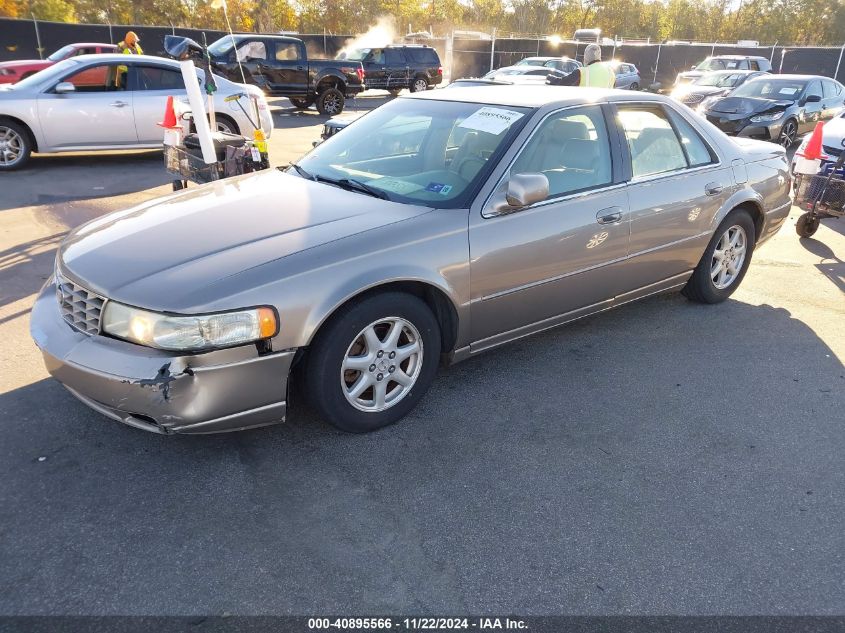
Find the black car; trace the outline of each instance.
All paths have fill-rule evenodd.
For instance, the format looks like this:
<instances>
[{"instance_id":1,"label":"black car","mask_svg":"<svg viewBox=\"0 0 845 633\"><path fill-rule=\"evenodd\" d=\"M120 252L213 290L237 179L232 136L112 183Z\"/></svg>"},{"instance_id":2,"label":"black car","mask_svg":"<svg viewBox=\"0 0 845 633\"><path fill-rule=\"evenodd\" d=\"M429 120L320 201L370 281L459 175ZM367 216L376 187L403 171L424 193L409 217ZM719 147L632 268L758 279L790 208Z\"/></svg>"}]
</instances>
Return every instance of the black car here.
<instances>
[{"instance_id":1,"label":"black car","mask_svg":"<svg viewBox=\"0 0 845 633\"><path fill-rule=\"evenodd\" d=\"M819 121L826 121L836 116L845 109L845 87L835 80L825 77L806 75L765 75L746 82L727 96L703 103L700 109L707 119L727 134L777 142L788 148L794 143L798 135L811 131Z\"/></svg>"},{"instance_id":2,"label":"black car","mask_svg":"<svg viewBox=\"0 0 845 633\"><path fill-rule=\"evenodd\" d=\"M329 60L309 59L303 41L292 37L267 35L238 34L233 36L224 36L207 47L213 68L231 81L252 83L260 87L269 95L288 97L296 108L305 109L315 104L321 114L336 115L343 111L346 98L352 97L364 90L364 70L360 63L350 60Z\"/></svg>"},{"instance_id":3,"label":"black car","mask_svg":"<svg viewBox=\"0 0 845 633\"><path fill-rule=\"evenodd\" d=\"M673 90L671 94L673 98L690 107L694 108L707 98L725 96L748 80L769 74L761 71L737 70L725 70L708 72L689 83L680 85Z\"/></svg>"},{"instance_id":4,"label":"black car","mask_svg":"<svg viewBox=\"0 0 845 633\"><path fill-rule=\"evenodd\" d=\"M443 77L443 70L437 51L432 47L420 45L393 45L380 48L358 48L342 53L343 59L362 63L364 68L367 88L388 90L395 95L406 88L413 92L421 92L440 84Z\"/></svg>"}]
</instances>

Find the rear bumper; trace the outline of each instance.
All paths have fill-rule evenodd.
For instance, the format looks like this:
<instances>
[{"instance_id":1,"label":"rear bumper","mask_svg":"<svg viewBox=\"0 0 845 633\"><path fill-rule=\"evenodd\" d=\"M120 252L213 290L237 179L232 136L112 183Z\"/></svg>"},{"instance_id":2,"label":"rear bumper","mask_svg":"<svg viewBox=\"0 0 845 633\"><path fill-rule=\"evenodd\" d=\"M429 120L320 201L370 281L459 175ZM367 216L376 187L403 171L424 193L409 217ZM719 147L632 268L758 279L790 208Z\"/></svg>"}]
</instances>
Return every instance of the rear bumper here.
<instances>
[{"instance_id":1,"label":"rear bumper","mask_svg":"<svg viewBox=\"0 0 845 633\"><path fill-rule=\"evenodd\" d=\"M161 433L211 433L237 430L285 421L288 376L295 351L287 351L259 356L254 347L248 346L193 355L177 355L101 336L90 336L74 330L62 319L55 295L55 287L52 282L46 285L37 299L31 314L31 334L42 353L47 370L75 396L91 408L117 421L146 430Z\"/></svg>"}]
</instances>

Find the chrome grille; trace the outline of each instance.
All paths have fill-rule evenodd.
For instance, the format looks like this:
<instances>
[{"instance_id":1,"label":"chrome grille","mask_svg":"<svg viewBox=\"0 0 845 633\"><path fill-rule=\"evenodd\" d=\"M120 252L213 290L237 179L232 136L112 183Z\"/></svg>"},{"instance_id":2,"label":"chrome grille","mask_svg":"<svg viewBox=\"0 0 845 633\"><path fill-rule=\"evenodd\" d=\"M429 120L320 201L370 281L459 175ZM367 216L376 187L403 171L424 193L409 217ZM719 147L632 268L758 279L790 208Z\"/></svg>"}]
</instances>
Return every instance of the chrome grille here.
<instances>
[{"instance_id":1,"label":"chrome grille","mask_svg":"<svg viewBox=\"0 0 845 633\"><path fill-rule=\"evenodd\" d=\"M101 313L105 300L104 298L68 280L57 273L56 278L56 292L63 319L77 330L91 335L99 333Z\"/></svg>"}]
</instances>

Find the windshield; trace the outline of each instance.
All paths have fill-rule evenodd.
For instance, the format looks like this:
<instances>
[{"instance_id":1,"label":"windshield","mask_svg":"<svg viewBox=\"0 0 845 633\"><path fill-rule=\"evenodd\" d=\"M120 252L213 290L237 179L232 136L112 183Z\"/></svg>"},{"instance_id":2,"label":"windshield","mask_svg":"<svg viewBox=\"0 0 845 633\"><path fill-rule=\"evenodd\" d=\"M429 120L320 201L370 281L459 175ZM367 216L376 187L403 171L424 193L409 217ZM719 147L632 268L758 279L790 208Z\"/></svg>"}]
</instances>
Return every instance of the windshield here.
<instances>
[{"instance_id":1,"label":"windshield","mask_svg":"<svg viewBox=\"0 0 845 633\"><path fill-rule=\"evenodd\" d=\"M695 69L700 71L721 70L726 69L726 65L723 60L715 59L706 59L695 67Z\"/></svg>"},{"instance_id":2,"label":"windshield","mask_svg":"<svg viewBox=\"0 0 845 633\"><path fill-rule=\"evenodd\" d=\"M740 82L743 75L739 73L729 74L712 74L704 75L693 82L697 85L717 87L731 87L735 86Z\"/></svg>"},{"instance_id":3,"label":"windshield","mask_svg":"<svg viewBox=\"0 0 845 633\"><path fill-rule=\"evenodd\" d=\"M210 44L207 48L210 55L214 57L226 57L232 48L232 38L228 36L225 36Z\"/></svg>"},{"instance_id":4,"label":"windshield","mask_svg":"<svg viewBox=\"0 0 845 633\"><path fill-rule=\"evenodd\" d=\"M541 58L527 58L519 61L514 65L521 66L544 66L545 60Z\"/></svg>"},{"instance_id":5,"label":"windshield","mask_svg":"<svg viewBox=\"0 0 845 633\"><path fill-rule=\"evenodd\" d=\"M370 53L371 49L367 48L361 49L354 49L347 52L345 58L350 61L356 61L360 62L364 60Z\"/></svg>"},{"instance_id":6,"label":"windshield","mask_svg":"<svg viewBox=\"0 0 845 633\"><path fill-rule=\"evenodd\" d=\"M804 90L806 86L805 82L799 80L777 79L755 79L745 83L734 91L731 96L742 97L762 98L774 100L782 100L797 101Z\"/></svg>"},{"instance_id":7,"label":"windshield","mask_svg":"<svg viewBox=\"0 0 845 633\"><path fill-rule=\"evenodd\" d=\"M31 86L40 84L47 79L54 77L57 79L61 75L67 72L79 63L72 58L57 63L41 71L27 77L16 83L11 85L10 89L15 90L26 89Z\"/></svg>"},{"instance_id":8,"label":"windshield","mask_svg":"<svg viewBox=\"0 0 845 633\"><path fill-rule=\"evenodd\" d=\"M491 169L499 155L507 149L513 137L528 119L532 109L519 107L487 106L482 104L421 99L396 99L374 110L315 148L299 162L300 176L321 179L356 181L381 192L390 200L441 208L456 208L462 206Z\"/></svg>"},{"instance_id":9,"label":"windshield","mask_svg":"<svg viewBox=\"0 0 845 633\"><path fill-rule=\"evenodd\" d=\"M52 54L48 56L48 60L55 62L61 61L67 57L75 50L72 45L68 45L61 48Z\"/></svg>"}]
</instances>

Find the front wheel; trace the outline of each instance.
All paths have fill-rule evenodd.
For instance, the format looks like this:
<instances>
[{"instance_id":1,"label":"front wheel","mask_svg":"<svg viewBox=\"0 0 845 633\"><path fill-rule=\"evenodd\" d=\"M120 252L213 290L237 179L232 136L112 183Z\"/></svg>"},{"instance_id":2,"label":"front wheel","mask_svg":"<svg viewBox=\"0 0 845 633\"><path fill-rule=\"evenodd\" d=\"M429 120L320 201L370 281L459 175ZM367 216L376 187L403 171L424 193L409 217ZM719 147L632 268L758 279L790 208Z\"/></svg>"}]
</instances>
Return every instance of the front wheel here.
<instances>
[{"instance_id":1,"label":"front wheel","mask_svg":"<svg viewBox=\"0 0 845 633\"><path fill-rule=\"evenodd\" d=\"M718 227L698 265L683 290L683 294L692 301L712 304L724 301L734 292L741 282L750 263L756 239L755 225L748 211L744 209L733 209Z\"/></svg>"},{"instance_id":2,"label":"front wheel","mask_svg":"<svg viewBox=\"0 0 845 633\"><path fill-rule=\"evenodd\" d=\"M28 132L20 125L11 121L0 120L0 171L10 171L23 167L29 160L32 150L32 146Z\"/></svg>"},{"instance_id":3,"label":"front wheel","mask_svg":"<svg viewBox=\"0 0 845 633\"><path fill-rule=\"evenodd\" d=\"M777 143L788 149L792 147L796 140L798 131L796 122L790 119L783 124Z\"/></svg>"},{"instance_id":4,"label":"front wheel","mask_svg":"<svg viewBox=\"0 0 845 633\"><path fill-rule=\"evenodd\" d=\"M319 333L309 349L305 369L305 385L308 399L323 418L340 430L358 433L372 431L394 423L409 413L428 390L436 372L440 350L441 335L437 321L428 306L416 296L391 292L371 296L341 309Z\"/></svg>"},{"instance_id":5,"label":"front wheel","mask_svg":"<svg viewBox=\"0 0 845 633\"><path fill-rule=\"evenodd\" d=\"M808 238L815 234L820 224L820 218L812 216L808 213L803 213L798 219L796 223L796 231L799 236Z\"/></svg>"},{"instance_id":6,"label":"front wheel","mask_svg":"<svg viewBox=\"0 0 845 633\"><path fill-rule=\"evenodd\" d=\"M630 90L634 91L638 91L640 88L638 83L636 82L635 82L630 85Z\"/></svg>"},{"instance_id":7,"label":"front wheel","mask_svg":"<svg viewBox=\"0 0 845 633\"><path fill-rule=\"evenodd\" d=\"M340 114L343 110L345 103L345 98L343 93L339 90L335 88L327 88L317 97L316 105L318 112L323 115L334 116Z\"/></svg>"}]
</instances>

